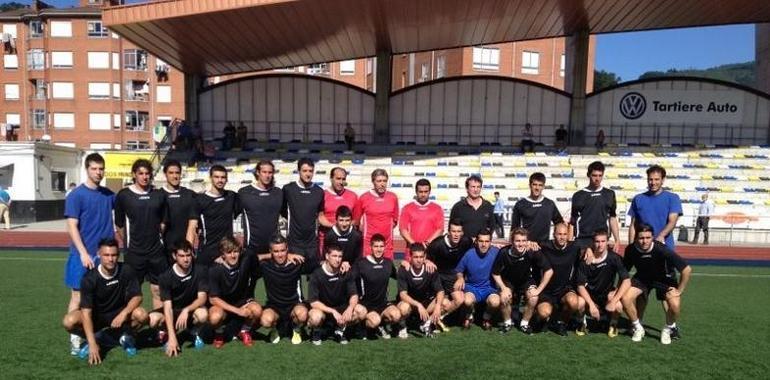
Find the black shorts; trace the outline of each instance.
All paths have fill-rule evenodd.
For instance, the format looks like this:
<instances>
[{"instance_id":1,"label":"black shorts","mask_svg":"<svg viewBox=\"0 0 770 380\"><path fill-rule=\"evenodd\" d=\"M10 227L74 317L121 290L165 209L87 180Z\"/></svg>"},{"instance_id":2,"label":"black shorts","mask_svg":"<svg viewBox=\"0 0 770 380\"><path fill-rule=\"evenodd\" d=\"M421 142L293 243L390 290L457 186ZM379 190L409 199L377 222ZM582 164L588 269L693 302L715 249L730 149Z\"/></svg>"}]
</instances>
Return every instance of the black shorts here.
<instances>
[{"instance_id":1,"label":"black shorts","mask_svg":"<svg viewBox=\"0 0 770 380\"><path fill-rule=\"evenodd\" d=\"M593 238L591 237L583 237L579 238L576 238L573 243L576 246L581 250L582 250L589 247L593 244Z\"/></svg>"},{"instance_id":2,"label":"black shorts","mask_svg":"<svg viewBox=\"0 0 770 380\"><path fill-rule=\"evenodd\" d=\"M175 324L182 310L180 307L180 309L172 308L172 316L173 320L172 324ZM190 311L189 313L188 311L188 315L187 326L191 326L193 322L194 311ZM163 307L152 310L153 313L157 313L164 314L164 310Z\"/></svg>"},{"instance_id":3,"label":"black shorts","mask_svg":"<svg viewBox=\"0 0 770 380\"><path fill-rule=\"evenodd\" d=\"M634 277L631 282L632 287L638 288L642 291L645 296L648 296L649 292L654 289L656 292L656 296L657 300L661 301L665 300L665 294L668 292L669 288L678 288L678 282L674 279L668 279L664 281L656 281L646 282Z\"/></svg>"},{"instance_id":4,"label":"black shorts","mask_svg":"<svg viewBox=\"0 0 770 380\"><path fill-rule=\"evenodd\" d=\"M524 301L526 304L526 292L531 288L535 288L537 287L534 280L530 279L520 284L512 284L508 282L504 284L510 288L514 298L514 302L518 303L519 302Z\"/></svg>"},{"instance_id":5,"label":"black shorts","mask_svg":"<svg viewBox=\"0 0 770 380\"><path fill-rule=\"evenodd\" d=\"M287 321L291 320L291 314L296 306L301 305L307 307L304 303L300 302L293 304L285 304L267 303L263 309L270 309L274 311L278 316L280 321Z\"/></svg>"},{"instance_id":6,"label":"black shorts","mask_svg":"<svg viewBox=\"0 0 770 380\"><path fill-rule=\"evenodd\" d=\"M121 311L121 310L105 313L96 313L92 311L91 315L92 317L93 329L94 333L102 330L107 328L111 328L111 324L114 319ZM131 320L129 315L124 323L124 327L130 328L130 324Z\"/></svg>"},{"instance_id":7,"label":"black shorts","mask_svg":"<svg viewBox=\"0 0 770 380\"><path fill-rule=\"evenodd\" d=\"M539 295L538 304L543 303L547 303L551 304L554 308L558 308L561 304L562 298L567 294L571 292L576 292L570 286L554 290L550 290L546 289Z\"/></svg>"},{"instance_id":8,"label":"black shorts","mask_svg":"<svg viewBox=\"0 0 770 380\"><path fill-rule=\"evenodd\" d=\"M367 305L362 303L362 307L363 306L367 309L367 313L372 312L376 312L377 314L381 314L389 307L395 305L391 302L387 302L383 304L371 305Z\"/></svg>"},{"instance_id":9,"label":"black shorts","mask_svg":"<svg viewBox=\"0 0 770 380\"><path fill-rule=\"evenodd\" d=\"M451 295L454 291L454 285L457 279L456 273L439 273L440 280L445 293L447 297L451 297Z\"/></svg>"},{"instance_id":10,"label":"black shorts","mask_svg":"<svg viewBox=\"0 0 770 380\"><path fill-rule=\"evenodd\" d=\"M614 287L613 289L611 289L607 292L603 294L601 293L589 291L589 295L593 301L602 312L604 311L604 308L607 304L609 300L609 293L615 291Z\"/></svg>"},{"instance_id":11,"label":"black shorts","mask_svg":"<svg viewBox=\"0 0 770 380\"><path fill-rule=\"evenodd\" d=\"M143 281L148 280L152 285L157 285L159 277L161 274L168 270L169 264L166 255L161 251L148 255L139 255L135 253L127 251L124 257L124 262L132 268L135 272L140 285Z\"/></svg>"},{"instance_id":12,"label":"black shorts","mask_svg":"<svg viewBox=\"0 0 770 380\"><path fill-rule=\"evenodd\" d=\"M308 268L311 274L313 270L320 266L320 257L319 248L318 244L315 244L307 246L301 245L299 244L289 243L288 248L289 253L303 256L307 262Z\"/></svg>"}]
</instances>

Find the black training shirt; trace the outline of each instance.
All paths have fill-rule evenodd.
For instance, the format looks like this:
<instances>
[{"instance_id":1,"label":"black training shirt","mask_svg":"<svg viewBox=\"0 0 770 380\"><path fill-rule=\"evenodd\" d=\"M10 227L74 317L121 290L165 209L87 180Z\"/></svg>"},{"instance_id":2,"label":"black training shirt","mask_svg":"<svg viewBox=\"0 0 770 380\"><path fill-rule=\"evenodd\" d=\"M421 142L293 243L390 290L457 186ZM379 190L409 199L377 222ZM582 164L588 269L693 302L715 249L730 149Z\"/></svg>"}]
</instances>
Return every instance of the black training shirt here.
<instances>
[{"instance_id":1,"label":"black training shirt","mask_svg":"<svg viewBox=\"0 0 770 380\"><path fill-rule=\"evenodd\" d=\"M318 214L324 210L324 190L312 183L309 187L302 187L296 181L285 185L283 188L283 204L282 215L288 219L288 234L287 238L290 245L298 245L302 247L308 247L317 245Z\"/></svg>"},{"instance_id":2,"label":"black training shirt","mask_svg":"<svg viewBox=\"0 0 770 380\"><path fill-rule=\"evenodd\" d=\"M492 269L492 275L500 275L504 282L514 287L520 287L525 285L529 282L542 278L542 273L551 268L551 265L542 253L538 251L529 251L519 254L512 245L501 248Z\"/></svg>"},{"instance_id":3,"label":"black training shirt","mask_svg":"<svg viewBox=\"0 0 770 380\"><path fill-rule=\"evenodd\" d=\"M164 244L167 250L173 245L187 238L186 237L188 224L190 220L196 220L198 217L195 199L195 193L191 190L182 186L176 191L170 191L164 187L160 190L165 196L167 208L166 226L163 237Z\"/></svg>"},{"instance_id":4,"label":"black training shirt","mask_svg":"<svg viewBox=\"0 0 770 380\"><path fill-rule=\"evenodd\" d=\"M351 297L357 294L355 282L350 272L333 274L325 271L324 265L322 265L314 271L310 277L308 289L308 302L312 303L317 301L323 303L325 306L333 308L348 305Z\"/></svg>"},{"instance_id":5,"label":"black training shirt","mask_svg":"<svg viewBox=\"0 0 770 380\"><path fill-rule=\"evenodd\" d=\"M527 229L528 233L528 240L536 242L544 242L549 240L550 225L560 223L564 220L555 204L551 199L544 197L537 201L535 201L527 197L519 200L514 206L512 214L512 229L520 227Z\"/></svg>"},{"instance_id":6,"label":"black training shirt","mask_svg":"<svg viewBox=\"0 0 770 380\"><path fill-rule=\"evenodd\" d=\"M443 292L443 289L438 272L429 273L424 265L419 272L415 272L413 266L408 270L403 267L399 268L397 276L398 282L398 293L406 291L409 296L416 301L423 303L433 300L439 292Z\"/></svg>"},{"instance_id":7,"label":"black training shirt","mask_svg":"<svg viewBox=\"0 0 770 380\"><path fill-rule=\"evenodd\" d=\"M209 298L217 297L231 305L237 306L254 297L254 288L257 278L256 274L257 270L256 258L256 254L244 254L242 253L237 264L231 268L223 264L216 264L209 269Z\"/></svg>"},{"instance_id":8,"label":"black training shirt","mask_svg":"<svg viewBox=\"0 0 770 380\"><path fill-rule=\"evenodd\" d=\"M654 241L650 251L645 253L635 244L628 245L625 250L623 261L625 268L630 271L633 267L637 268L634 277L648 284L655 282L667 283L676 278L676 274L674 270L681 272L688 265L684 259L666 246L667 245Z\"/></svg>"},{"instance_id":9,"label":"black training shirt","mask_svg":"<svg viewBox=\"0 0 770 380\"><path fill-rule=\"evenodd\" d=\"M571 288L574 284L575 272L581 258L580 248L575 244L570 242L564 247L557 247L553 241L548 241L541 245L541 251L550 264L554 272L552 277L545 289L545 290L553 293L561 292L567 288Z\"/></svg>"},{"instance_id":10,"label":"black training shirt","mask_svg":"<svg viewBox=\"0 0 770 380\"><path fill-rule=\"evenodd\" d=\"M352 275L356 282L358 293L360 297L360 303L367 308L384 306L388 301L388 291L389 279L396 276L396 270L391 260L382 258L378 261L372 255L359 258L353 265L351 269Z\"/></svg>"},{"instance_id":11,"label":"black training shirt","mask_svg":"<svg viewBox=\"0 0 770 380\"><path fill-rule=\"evenodd\" d=\"M580 261L575 284L584 286L591 294L606 295L616 287L616 276L621 281L630 277L623 263L621 257L614 252L608 251L605 259L600 262L594 262L586 265L585 261Z\"/></svg>"},{"instance_id":12,"label":"black training shirt","mask_svg":"<svg viewBox=\"0 0 770 380\"><path fill-rule=\"evenodd\" d=\"M186 307L193 303L197 298L199 292L208 292L208 274L206 269L200 266L193 266L187 275L179 275L174 269L175 265L173 265L159 277L159 283L160 297L161 301L172 301L172 309L181 309Z\"/></svg>"},{"instance_id":13,"label":"black training shirt","mask_svg":"<svg viewBox=\"0 0 770 380\"><path fill-rule=\"evenodd\" d=\"M116 227L125 228L125 247L127 253L142 256L160 254L164 251L160 229L161 224L165 222L166 212L165 196L163 192L153 189L147 192L136 193L129 186L120 190L116 196L114 211Z\"/></svg>"},{"instance_id":14,"label":"black training shirt","mask_svg":"<svg viewBox=\"0 0 770 380\"><path fill-rule=\"evenodd\" d=\"M479 232L486 228L493 232L495 228L494 206L486 200L482 199L482 204L477 210L467 203L467 199L463 198L452 207L449 220L458 218L462 221L464 236L471 238L475 238Z\"/></svg>"},{"instance_id":15,"label":"black training shirt","mask_svg":"<svg viewBox=\"0 0 770 380\"><path fill-rule=\"evenodd\" d=\"M210 265L219 256L218 245L222 238L233 233L233 221L240 213L241 209L238 201L237 194L229 190L225 190L222 196L212 196L207 192L201 193L196 195L197 210L199 221L199 246L201 253L198 259L199 264L206 265Z\"/></svg>"},{"instance_id":16,"label":"black training shirt","mask_svg":"<svg viewBox=\"0 0 770 380\"><path fill-rule=\"evenodd\" d=\"M573 194L571 210L571 222L575 227L576 238L589 238L593 236L594 232L600 229L605 229L609 230L608 219L616 216L616 200L615 193L612 189L603 188L593 191L585 187Z\"/></svg>"},{"instance_id":17,"label":"black training shirt","mask_svg":"<svg viewBox=\"0 0 770 380\"><path fill-rule=\"evenodd\" d=\"M286 306L294 305L303 301L301 281L301 276L305 271L305 266L293 264L287 260L284 264L280 265L271 260L261 261L259 265L259 271L265 285L267 304Z\"/></svg>"},{"instance_id":18,"label":"black training shirt","mask_svg":"<svg viewBox=\"0 0 770 380\"><path fill-rule=\"evenodd\" d=\"M330 230L326 232L324 243L324 248L332 244L336 244L340 246L343 252L343 261L346 261L352 265L358 258L362 257L363 245L363 241L361 233L351 226L346 233L341 233L335 225Z\"/></svg>"},{"instance_id":19,"label":"black training shirt","mask_svg":"<svg viewBox=\"0 0 770 380\"><path fill-rule=\"evenodd\" d=\"M243 210L242 222L244 234L244 246L250 251L259 251L256 253L265 253L269 251L269 242L278 229L278 221L283 203L283 193L281 189L277 187L272 187L266 190L260 189L252 184L241 188L238 192L239 203Z\"/></svg>"},{"instance_id":20,"label":"black training shirt","mask_svg":"<svg viewBox=\"0 0 770 380\"><path fill-rule=\"evenodd\" d=\"M118 313L127 306L131 298L142 295L135 273L130 267L118 262L115 274L111 277L107 278L99 272L99 268L97 267L88 271L81 280L81 287L80 291L81 295L80 304L80 309L91 309L94 316L109 316Z\"/></svg>"},{"instance_id":21,"label":"black training shirt","mask_svg":"<svg viewBox=\"0 0 770 380\"><path fill-rule=\"evenodd\" d=\"M463 236L456 246L451 246L448 235L436 237L429 245L426 251L427 258L435 264L439 273L444 274L455 274L455 268L466 252L473 246L473 242L467 236Z\"/></svg>"}]
</instances>

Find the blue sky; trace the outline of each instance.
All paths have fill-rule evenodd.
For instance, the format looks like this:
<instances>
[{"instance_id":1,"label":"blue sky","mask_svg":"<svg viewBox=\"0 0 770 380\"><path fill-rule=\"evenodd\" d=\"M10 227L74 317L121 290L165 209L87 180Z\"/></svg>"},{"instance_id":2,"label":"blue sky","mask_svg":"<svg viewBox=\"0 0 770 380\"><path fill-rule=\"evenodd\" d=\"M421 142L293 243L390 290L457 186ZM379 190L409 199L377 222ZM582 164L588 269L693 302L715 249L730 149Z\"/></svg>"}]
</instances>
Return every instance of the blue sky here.
<instances>
[{"instance_id":1,"label":"blue sky","mask_svg":"<svg viewBox=\"0 0 770 380\"><path fill-rule=\"evenodd\" d=\"M635 79L644 72L653 70L664 71L671 68L683 69L692 68L702 69L723 64L749 61L754 59L754 24L662 30L597 35L596 68L616 73L625 81ZM48 3L58 7L67 7L77 5L78 0L48 0ZM21 3L30 3L30 0L22 0ZM127 2L136 2L140 0L128 0Z\"/></svg>"}]
</instances>

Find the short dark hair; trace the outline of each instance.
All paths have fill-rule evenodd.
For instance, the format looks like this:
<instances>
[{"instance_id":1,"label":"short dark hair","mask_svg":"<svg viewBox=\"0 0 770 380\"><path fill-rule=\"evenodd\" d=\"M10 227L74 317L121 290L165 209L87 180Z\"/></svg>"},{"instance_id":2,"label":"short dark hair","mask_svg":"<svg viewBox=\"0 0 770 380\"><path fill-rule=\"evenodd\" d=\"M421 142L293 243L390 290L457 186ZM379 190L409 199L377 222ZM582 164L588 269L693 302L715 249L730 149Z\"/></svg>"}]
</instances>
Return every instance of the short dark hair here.
<instances>
[{"instance_id":1,"label":"short dark hair","mask_svg":"<svg viewBox=\"0 0 770 380\"><path fill-rule=\"evenodd\" d=\"M661 174L662 178L666 178L666 169L661 166L656 164L651 166L645 171L648 177L653 173L657 173L656 172Z\"/></svg>"},{"instance_id":2,"label":"short dark hair","mask_svg":"<svg viewBox=\"0 0 770 380\"><path fill-rule=\"evenodd\" d=\"M492 233L490 229L488 228L482 228L476 235L477 239L480 236L484 235L485 236L492 236Z\"/></svg>"},{"instance_id":3,"label":"short dark hair","mask_svg":"<svg viewBox=\"0 0 770 380\"><path fill-rule=\"evenodd\" d=\"M593 234L593 238L597 237L598 236L602 236L609 237L609 233L607 229L605 228L600 228L596 230L595 230Z\"/></svg>"},{"instance_id":4,"label":"short dark hair","mask_svg":"<svg viewBox=\"0 0 770 380\"><path fill-rule=\"evenodd\" d=\"M351 209L347 206L346 205L342 205L337 208L335 215L335 218L346 217L352 217L352 213Z\"/></svg>"},{"instance_id":5,"label":"short dark hair","mask_svg":"<svg viewBox=\"0 0 770 380\"><path fill-rule=\"evenodd\" d=\"M640 233L645 232L649 232L654 234L653 227L648 224L640 223L635 225L635 237L633 238L637 238Z\"/></svg>"},{"instance_id":6,"label":"short dark hair","mask_svg":"<svg viewBox=\"0 0 770 380\"><path fill-rule=\"evenodd\" d=\"M463 227L463 223L462 219L456 217L449 220L449 226L453 226L451 225Z\"/></svg>"},{"instance_id":7,"label":"short dark hair","mask_svg":"<svg viewBox=\"0 0 770 380\"><path fill-rule=\"evenodd\" d=\"M590 163L587 168L587 176L590 176L592 172L597 171L604 173L605 171L605 165L600 161L595 161L591 163Z\"/></svg>"},{"instance_id":8,"label":"short dark hair","mask_svg":"<svg viewBox=\"0 0 770 380\"><path fill-rule=\"evenodd\" d=\"M496 191L492 194L496 195L500 195L499 191Z\"/></svg>"},{"instance_id":9,"label":"short dark hair","mask_svg":"<svg viewBox=\"0 0 770 380\"><path fill-rule=\"evenodd\" d=\"M519 235L528 236L528 232L525 228L519 227L515 228L511 231L511 238L516 235Z\"/></svg>"},{"instance_id":10,"label":"short dark hair","mask_svg":"<svg viewBox=\"0 0 770 380\"><path fill-rule=\"evenodd\" d=\"M163 166L163 173L167 173L170 167L178 167L181 172L182 168L181 162L175 159L168 159L170 160L166 160Z\"/></svg>"},{"instance_id":11,"label":"short dark hair","mask_svg":"<svg viewBox=\"0 0 770 380\"><path fill-rule=\"evenodd\" d=\"M546 178L544 174L540 172L536 172L532 174L531 174L529 178L529 184L531 184L536 181L545 184L546 180Z\"/></svg>"},{"instance_id":12,"label":"short dark hair","mask_svg":"<svg viewBox=\"0 0 770 380\"><path fill-rule=\"evenodd\" d=\"M214 172L222 172L226 173L228 172L226 168L224 166L220 165L217 164L212 166L209 171L209 176L212 176Z\"/></svg>"},{"instance_id":13,"label":"short dark hair","mask_svg":"<svg viewBox=\"0 0 770 380\"><path fill-rule=\"evenodd\" d=\"M329 244L325 244L324 247L324 253L325 255L331 253L329 252L334 251L343 252L343 250L339 244L335 243L331 243Z\"/></svg>"},{"instance_id":14,"label":"short dark hair","mask_svg":"<svg viewBox=\"0 0 770 380\"><path fill-rule=\"evenodd\" d=\"M481 177L479 175L475 174L474 174L470 176L465 180L465 188L468 189L470 182L478 182L478 183L483 185L483 181Z\"/></svg>"},{"instance_id":15,"label":"short dark hair","mask_svg":"<svg viewBox=\"0 0 770 380\"><path fill-rule=\"evenodd\" d=\"M429 191L432 188L429 180L424 178L422 178L418 180L415 185L415 191L417 191L417 188L427 186L429 187Z\"/></svg>"},{"instance_id":16,"label":"short dark hair","mask_svg":"<svg viewBox=\"0 0 770 380\"><path fill-rule=\"evenodd\" d=\"M86 169L88 168L91 162L93 162L105 166L105 161L103 157L98 153L92 153L86 156L84 165Z\"/></svg>"},{"instance_id":17,"label":"short dark hair","mask_svg":"<svg viewBox=\"0 0 770 380\"><path fill-rule=\"evenodd\" d=\"M171 245L171 253L175 255L177 251L181 250L187 252L193 252L194 249L191 243L185 239L183 239L176 242Z\"/></svg>"},{"instance_id":18,"label":"short dark hair","mask_svg":"<svg viewBox=\"0 0 770 380\"><path fill-rule=\"evenodd\" d=\"M100 248L106 246L106 247L110 247L119 248L118 243L116 239L112 238L104 238L99 241L98 246Z\"/></svg>"},{"instance_id":19,"label":"short dark hair","mask_svg":"<svg viewBox=\"0 0 770 380\"><path fill-rule=\"evenodd\" d=\"M338 167L333 167L330 171L330 178L334 178L335 172L339 170L346 174L344 175L347 176L348 172L344 168L337 166Z\"/></svg>"},{"instance_id":20,"label":"short dark hair","mask_svg":"<svg viewBox=\"0 0 770 380\"><path fill-rule=\"evenodd\" d=\"M378 176L383 176L387 178L389 178L389 176L386 170L381 168L376 168L378 169L373 170L371 174L371 179L372 183Z\"/></svg>"},{"instance_id":21,"label":"short dark hair","mask_svg":"<svg viewBox=\"0 0 770 380\"><path fill-rule=\"evenodd\" d=\"M377 233L372 236L370 241L370 245L372 245L376 242L381 242L385 243L386 239L385 238L382 234Z\"/></svg>"},{"instance_id":22,"label":"short dark hair","mask_svg":"<svg viewBox=\"0 0 770 380\"><path fill-rule=\"evenodd\" d=\"M413 254L416 252L424 252L426 251L425 247L421 244L417 243L412 243L414 244L409 245L409 249L412 254Z\"/></svg>"},{"instance_id":23,"label":"short dark hair","mask_svg":"<svg viewBox=\"0 0 770 380\"><path fill-rule=\"evenodd\" d=\"M139 168L144 168L148 170L151 174L153 171L152 163L149 160L145 159L136 159L132 165L131 172L134 173L138 172Z\"/></svg>"},{"instance_id":24,"label":"short dark hair","mask_svg":"<svg viewBox=\"0 0 770 380\"><path fill-rule=\"evenodd\" d=\"M287 239L283 237L280 233L275 233L271 238L269 242L271 248L271 250L273 245L288 244Z\"/></svg>"},{"instance_id":25,"label":"short dark hair","mask_svg":"<svg viewBox=\"0 0 770 380\"><path fill-rule=\"evenodd\" d=\"M312 168L315 168L315 164L312 159L311 159L307 157L301 157L297 162L297 171L301 170L302 166L307 165L308 165Z\"/></svg>"}]
</instances>

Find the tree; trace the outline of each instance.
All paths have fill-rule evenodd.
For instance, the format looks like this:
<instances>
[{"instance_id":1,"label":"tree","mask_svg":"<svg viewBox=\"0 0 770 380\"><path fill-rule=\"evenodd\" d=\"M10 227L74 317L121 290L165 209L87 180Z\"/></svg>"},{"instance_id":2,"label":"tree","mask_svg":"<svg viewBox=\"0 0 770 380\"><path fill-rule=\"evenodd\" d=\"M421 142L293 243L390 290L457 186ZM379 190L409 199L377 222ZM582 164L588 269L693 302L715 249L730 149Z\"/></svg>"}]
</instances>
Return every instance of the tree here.
<instances>
[{"instance_id":1,"label":"tree","mask_svg":"<svg viewBox=\"0 0 770 380\"><path fill-rule=\"evenodd\" d=\"M15 2L6 2L8 3L4 3L0 4L0 12L2 12L19 9L25 8L28 6L27 5Z\"/></svg>"},{"instance_id":2,"label":"tree","mask_svg":"<svg viewBox=\"0 0 770 380\"><path fill-rule=\"evenodd\" d=\"M616 85L622 81L622 79L614 73L601 70L594 70L594 84L593 89L595 91L612 86Z\"/></svg>"}]
</instances>

